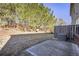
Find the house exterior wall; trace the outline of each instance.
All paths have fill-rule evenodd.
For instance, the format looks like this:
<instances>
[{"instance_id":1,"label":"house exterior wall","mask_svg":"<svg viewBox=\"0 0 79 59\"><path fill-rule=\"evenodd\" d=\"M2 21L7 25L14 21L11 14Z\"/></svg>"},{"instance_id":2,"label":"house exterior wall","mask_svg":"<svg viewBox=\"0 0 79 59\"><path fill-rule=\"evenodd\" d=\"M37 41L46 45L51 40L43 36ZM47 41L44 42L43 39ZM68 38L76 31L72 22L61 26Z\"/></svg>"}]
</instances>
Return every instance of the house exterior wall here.
<instances>
[{"instance_id":1,"label":"house exterior wall","mask_svg":"<svg viewBox=\"0 0 79 59\"><path fill-rule=\"evenodd\" d=\"M76 20L76 24L79 24L79 3L76 3L75 6L75 10Z\"/></svg>"},{"instance_id":2,"label":"house exterior wall","mask_svg":"<svg viewBox=\"0 0 79 59\"><path fill-rule=\"evenodd\" d=\"M71 16L72 20L71 24L73 25L78 24L79 24L79 3L75 3L72 8Z\"/></svg>"},{"instance_id":3,"label":"house exterior wall","mask_svg":"<svg viewBox=\"0 0 79 59\"><path fill-rule=\"evenodd\" d=\"M73 11L71 16L72 20L71 24L74 25L76 24L75 17L75 15Z\"/></svg>"}]
</instances>

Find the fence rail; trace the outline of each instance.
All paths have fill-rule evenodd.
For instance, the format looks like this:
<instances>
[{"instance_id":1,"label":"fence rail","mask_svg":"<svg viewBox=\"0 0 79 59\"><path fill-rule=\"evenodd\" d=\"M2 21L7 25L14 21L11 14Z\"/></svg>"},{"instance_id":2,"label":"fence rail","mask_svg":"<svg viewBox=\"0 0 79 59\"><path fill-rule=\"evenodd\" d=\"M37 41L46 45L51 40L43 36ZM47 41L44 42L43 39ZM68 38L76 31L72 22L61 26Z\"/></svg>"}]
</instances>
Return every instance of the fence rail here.
<instances>
[{"instance_id":1,"label":"fence rail","mask_svg":"<svg viewBox=\"0 0 79 59\"><path fill-rule=\"evenodd\" d=\"M58 38L61 37L60 39L64 40L68 37L65 36L70 36L70 37L72 41L73 36L74 38L73 33L75 33L79 34L79 25L65 25L63 26L55 26L54 31L54 37Z\"/></svg>"}]
</instances>

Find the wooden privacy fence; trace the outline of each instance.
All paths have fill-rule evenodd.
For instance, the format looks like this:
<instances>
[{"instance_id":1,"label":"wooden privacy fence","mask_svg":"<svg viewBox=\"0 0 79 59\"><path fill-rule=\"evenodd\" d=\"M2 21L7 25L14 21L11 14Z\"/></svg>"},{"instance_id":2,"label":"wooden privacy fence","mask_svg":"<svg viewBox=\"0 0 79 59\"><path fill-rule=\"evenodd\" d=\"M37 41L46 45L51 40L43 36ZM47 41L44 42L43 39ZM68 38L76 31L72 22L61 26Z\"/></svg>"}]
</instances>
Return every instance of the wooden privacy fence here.
<instances>
[{"instance_id":1,"label":"wooden privacy fence","mask_svg":"<svg viewBox=\"0 0 79 59\"><path fill-rule=\"evenodd\" d=\"M75 33L79 34L79 25L66 25L62 26L55 26L54 31L54 36L55 38L59 38L59 40L66 40L68 36L69 36L69 37L71 41L73 37L74 38L73 34Z\"/></svg>"}]
</instances>

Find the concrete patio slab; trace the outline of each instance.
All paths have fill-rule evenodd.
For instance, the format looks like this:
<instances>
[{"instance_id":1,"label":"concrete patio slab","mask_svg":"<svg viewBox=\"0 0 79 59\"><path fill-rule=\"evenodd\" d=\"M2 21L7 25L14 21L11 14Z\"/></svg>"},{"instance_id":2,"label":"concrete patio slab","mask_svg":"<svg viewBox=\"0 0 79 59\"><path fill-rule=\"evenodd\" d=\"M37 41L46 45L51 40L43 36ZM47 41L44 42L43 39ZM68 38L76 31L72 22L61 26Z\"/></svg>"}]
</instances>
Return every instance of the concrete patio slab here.
<instances>
[{"instance_id":1,"label":"concrete patio slab","mask_svg":"<svg viewBox=\"0 0 79 59\"><path fill-rule=\"evenodd\" d=\"M62 41L48 40L46 41L45 41L36 45L33 46L27 49L26 48L26 52L28 52L33 55L36 56L75 56L79 55L79 47L75 44L68 42Z\"/></svg>"}]
</instances>

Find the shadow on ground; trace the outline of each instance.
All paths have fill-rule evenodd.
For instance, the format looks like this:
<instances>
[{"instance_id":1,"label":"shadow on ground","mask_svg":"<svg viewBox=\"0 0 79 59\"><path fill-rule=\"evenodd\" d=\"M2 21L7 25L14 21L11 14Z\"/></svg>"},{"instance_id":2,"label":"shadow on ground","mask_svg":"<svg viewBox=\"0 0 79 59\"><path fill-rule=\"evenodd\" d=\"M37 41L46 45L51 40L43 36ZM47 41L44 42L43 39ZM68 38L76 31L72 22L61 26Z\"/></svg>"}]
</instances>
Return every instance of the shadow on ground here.
<instances>
[{"instance_id":1,"label":"shadow on ground","mask_svg":"<svg viewBox=\"0 0 79 59\"><path fill-rule=\"evenodd\" d=\"M52 38L53 36L53 34L23 34L19 35L12 35L11 37L4 46L1 50L0 53L1 56L7 56L18 55L23 55L24 48L25 49L26 49L32 46L44 41ZM26 53L26 55L29 55L29 53ZM21 53L22 53L23 54L21 54Z\"/></svg>"}]
</instances>

